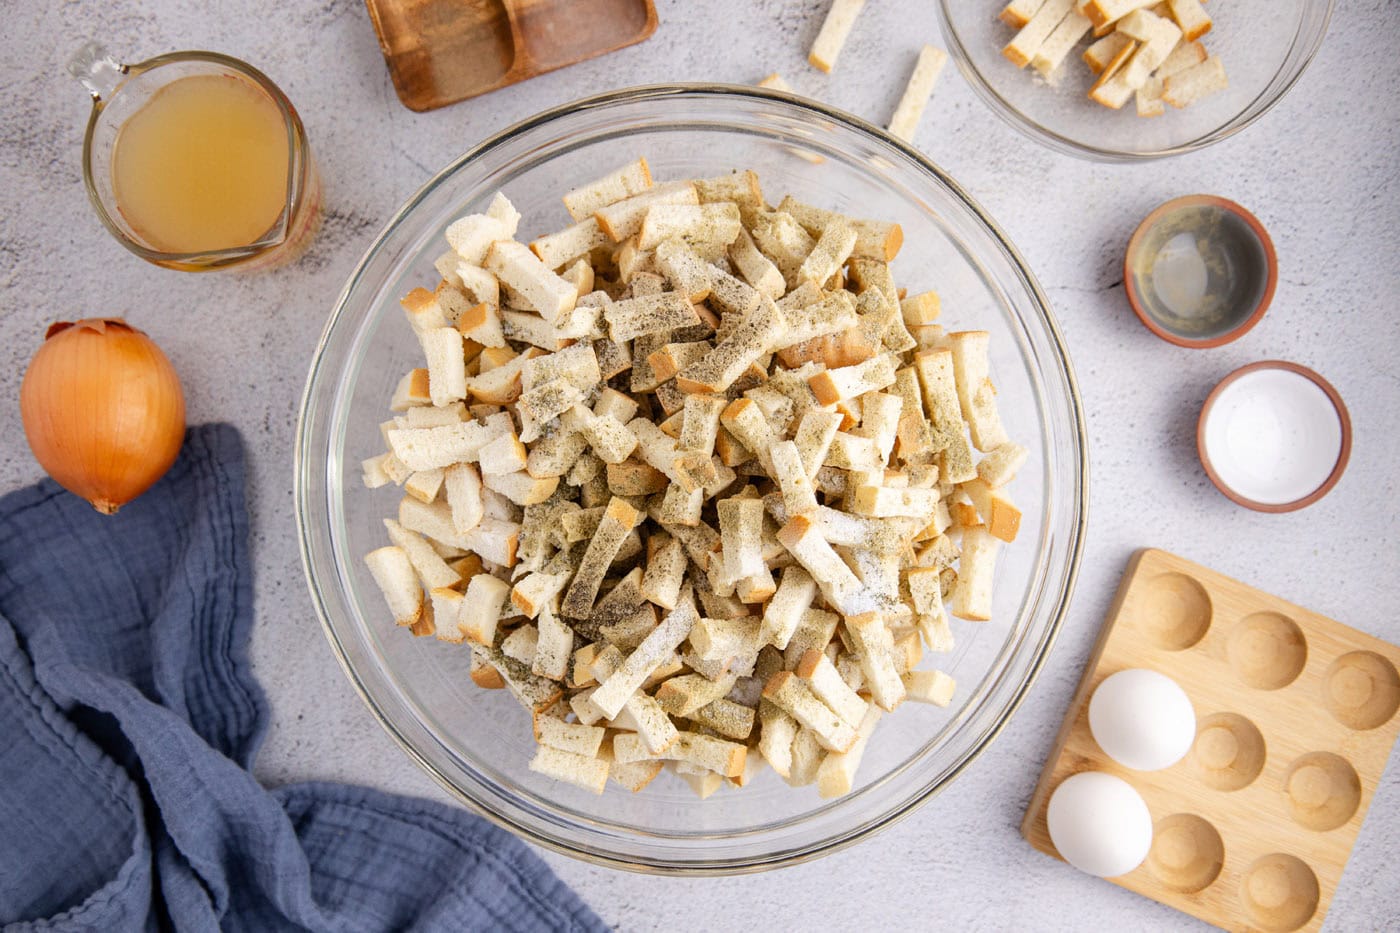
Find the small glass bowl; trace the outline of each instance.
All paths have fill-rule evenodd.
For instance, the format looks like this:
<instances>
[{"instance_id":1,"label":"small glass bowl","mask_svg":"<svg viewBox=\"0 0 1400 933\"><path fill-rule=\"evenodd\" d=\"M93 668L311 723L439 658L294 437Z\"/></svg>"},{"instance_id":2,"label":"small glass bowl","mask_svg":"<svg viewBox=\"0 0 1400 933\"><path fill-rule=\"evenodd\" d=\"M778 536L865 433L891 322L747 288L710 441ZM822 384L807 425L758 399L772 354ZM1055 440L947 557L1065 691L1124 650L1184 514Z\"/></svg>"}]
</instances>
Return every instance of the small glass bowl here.
<instances>
[{"instance_id":1,"label":"small glass bowl","mask_svg":"<svg viewBox=\"0 0 1400 933\"><path fill-rule=\"evenodd\" d=\"M1080 58L1085 45L1082 41L1059 67L1053 87L1028 66L1018 70L1001 52L1017 31L998 20L1001 0L939 0L936 8L948 49L975 92L1005 121L1032 138L1061 152L1102 161L1121 162L1152 159L1194 151L1234 135L1267 113L1296 82L1316 54L1327 30L1336 0L1299 0L1285 4L1264 0L1236 0L1207 7L1215 26L1199 40L1225 65L1230 88L1182 110L1171 109L1155 118L1139 118L1131 101L1120 111L1110 110L1086 98L1096 77Z\"/></svg>"},{"instance_id":2,"label":"small glass bowl","mask_svg":"<svg viewBox=\"0 0 1400 933\"><path fill-rule=\"evenodd\" d=\"M393 218L348 280L315 353L300 416L296 454L296 504L301 546L316 610L338 659L374 714L407 753L448 791L496 822L539 844L597 863L634 870L702 874L754 871L812 858L852 843L906 815L962 772L1006 723L1044 662L1067 607L1079 561L1086 515L1086 448L1080 399L1066 351L1046 299L1014 247L961 188L917 152L864 122L813 102L746 87L662 86L614 92L546 112L481 143L426 184ZM894 274L909 290L938 289L949 326L990 331L994 372L1006 429L1032 453L1010 489L1025 513L1019 537L1000 557L993 622L955 624L956 650L924 659L957 678L957 695L948 709L910 703L884 718L864 757L852 794L821 801L813 788L791 789L769 770L742 790L723 789L703 802L669 773L636 795L612 784L601 797L528 771L534 746L529 717L505 691L482 691L469 682L469 651L395 628L362 557L386 542L382 519L395 513L399 490L363 488L358 463L383 449L379 426L398 376L421 363L421 352L397 302L409 289L437 281L432 260L444 251L444 228L463 213L483 210L496 191L503 191L523 214L523 237L566 226L561 194L643 154L659 180L706 176L747 168L758 172L770 201L786 193L815 204L901 223L906 238Z\"/></svg>"}]
</instances>

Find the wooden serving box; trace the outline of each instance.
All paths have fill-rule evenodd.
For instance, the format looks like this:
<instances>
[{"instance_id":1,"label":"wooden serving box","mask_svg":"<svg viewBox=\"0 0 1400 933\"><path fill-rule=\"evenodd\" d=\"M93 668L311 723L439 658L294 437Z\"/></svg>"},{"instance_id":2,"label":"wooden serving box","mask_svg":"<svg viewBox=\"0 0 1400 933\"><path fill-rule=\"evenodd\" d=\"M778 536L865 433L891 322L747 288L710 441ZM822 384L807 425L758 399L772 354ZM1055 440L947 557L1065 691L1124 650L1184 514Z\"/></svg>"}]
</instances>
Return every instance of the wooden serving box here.
<instances>
[{"instance_id":1,"label":"wooden serving box","mask_svg":"<svg viewBox=\"0 0 1400 933\"><path fill-rule=\"evenodd\" d=\"M365 0L399 99L410 109L422 112L472 97L643 41L655 31L658 22L653 0Z\"/></svg>"},{"instance_id":2,"label":"wooden serving box","mask_svg":"<svg viewBox=\"0 0 1400 933\"><path fill-rule=\"evenodd\" d=\"M1153 847L1142 865L1112 882L1226 929L1277 932L1319 929L1400 728L1400 648L1168 553L1147 548L1134 554L1024 818L1021 832L1038 850L1059 858L1046 829L1046 808L1052 791L1071 774L1095 769L1123 778L1142 794L1154 821ZM1104 677L1128 668L1152 668L1174 679L1190 697L1197 718L1197 736L1191 751L1176 765L1151 773L1120 766L1101 751L1088 729L1087 701Z\"/></svg>"}]
</instances>

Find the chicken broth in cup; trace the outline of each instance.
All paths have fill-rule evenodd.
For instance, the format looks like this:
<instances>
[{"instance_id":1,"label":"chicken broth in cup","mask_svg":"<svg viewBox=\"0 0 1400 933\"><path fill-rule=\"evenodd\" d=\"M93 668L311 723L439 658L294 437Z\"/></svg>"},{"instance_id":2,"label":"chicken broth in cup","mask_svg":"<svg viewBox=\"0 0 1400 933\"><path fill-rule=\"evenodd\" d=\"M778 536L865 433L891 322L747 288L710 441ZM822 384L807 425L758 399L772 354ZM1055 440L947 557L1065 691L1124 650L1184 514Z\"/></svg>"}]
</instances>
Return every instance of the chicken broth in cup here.
<instances>
[{"instance_id":1,"label":"chicken broth in cup","mask_svg":"<svg viewBox=\"0 0 1400 933\"><path fill-rule=\"evenodd\" d=\"M120 64L89 42L68 66L94 97L84 149L84 175L91 200L101 220L122 245L148 261L183 271L268 268L297 258L310 243L320 214L320 186L301 122L287 98L265 75L240 61L212 52L178 52L133 65Z\"/></svg>"}]
</instances>

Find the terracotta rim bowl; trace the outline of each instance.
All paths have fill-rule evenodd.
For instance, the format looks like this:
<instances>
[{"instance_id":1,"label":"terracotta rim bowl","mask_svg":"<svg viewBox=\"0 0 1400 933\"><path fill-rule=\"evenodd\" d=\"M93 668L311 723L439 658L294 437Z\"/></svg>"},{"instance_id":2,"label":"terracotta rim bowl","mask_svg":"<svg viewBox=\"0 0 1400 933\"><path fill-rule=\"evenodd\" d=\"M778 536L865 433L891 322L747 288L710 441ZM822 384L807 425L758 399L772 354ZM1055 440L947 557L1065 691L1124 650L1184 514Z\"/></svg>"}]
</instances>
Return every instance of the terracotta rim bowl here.
<instances>
[{"instance_id":1,"label":"terracotta rim bowl","mask_svg":"<svg viewBox=\"0 0 1400 933\"><path fill-rule=\"evenodd\" d=\"M1278 279L1277 255L1271 238L1261 222L1249 211L1234 201L1213 195L1195 194L1170 200L1153 209L1139 225L1130 238L1123 262L1123 279L1128 303L1141 322L1158 337L1177 346L1194 349L1214 348L1237 340L1254 327L1262 318L1272 302ZM1238 322L1226 332L1207 338L1191 338L1165 327L1146 305L1138 287L1137 277L1133 273L1134 259L1151 229L1168 216L1185 208L1213 207L1235 216L1246 224L1263 250L1266 266L1264 286L1259 301L1247 314L1237 315Z\"/></svg>"},{"instance_id":2,"label":"terracotta rim bowl","mask_svg":"<svg viewBox=\"0 0 1400 933\"><path fill-rule=\"evenodd\" d=\"M1197 451L1204 470L1214 485L1228 498L1237 504L1256 511L1271 513L1285 513L1305 508L1325 496L1338 482L1348 463L1352 444L1352 428L1348 410L1336 389L1318 373L1300 364L1278 360L1265 360L1246 365L1233 371L1217 384L1203 404L1197 426ZM1249 498L1228 485L1216 470L1209 453L1206 437L1206 426L1213 407L1224 390L1244 376L1265 369L1283 370L1303 376L1323 391L1334 407L1340 422L1340 445L1335 465L1322 483L1305 496L1285 503L1266 503Z\"/></svg>"}]
</instances>

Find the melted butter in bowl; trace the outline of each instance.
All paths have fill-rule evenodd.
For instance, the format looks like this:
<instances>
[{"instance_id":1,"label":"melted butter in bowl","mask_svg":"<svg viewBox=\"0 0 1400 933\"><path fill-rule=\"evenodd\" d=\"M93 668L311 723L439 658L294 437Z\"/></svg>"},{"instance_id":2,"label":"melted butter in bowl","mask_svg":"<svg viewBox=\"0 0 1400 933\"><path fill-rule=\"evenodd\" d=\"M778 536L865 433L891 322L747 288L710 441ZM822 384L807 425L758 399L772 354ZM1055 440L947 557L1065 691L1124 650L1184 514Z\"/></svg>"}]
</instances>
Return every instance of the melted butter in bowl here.
<instances>
[{"instance_id":1,"label":"melted butter in bowl","mask_svg":"<svg viewBox=\"0 0 1400 933\"><path fill-rule=\"evenodd\" d=\"M1124 264L1124 279L1130 305L1146 326L1160 337L1180 346L1199 348L1218 346L1240 337L1262 318L1272 298L1277 277L1276 256L1269 236L1255 217L1236 203L1212 196L1196 195L1169 201L1150 213L1131 238Z\"/></svg>"}]
</instances>

